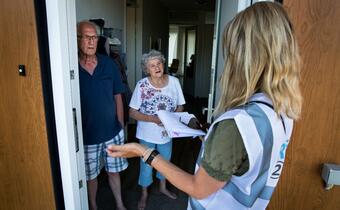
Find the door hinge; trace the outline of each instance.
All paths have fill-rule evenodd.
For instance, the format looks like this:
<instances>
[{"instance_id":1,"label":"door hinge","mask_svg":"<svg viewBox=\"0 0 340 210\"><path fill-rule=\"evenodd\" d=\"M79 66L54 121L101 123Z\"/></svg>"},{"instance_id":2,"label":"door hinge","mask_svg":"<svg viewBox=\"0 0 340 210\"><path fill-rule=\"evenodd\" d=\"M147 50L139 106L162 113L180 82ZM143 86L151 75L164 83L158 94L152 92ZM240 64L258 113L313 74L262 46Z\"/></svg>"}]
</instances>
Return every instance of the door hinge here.
<instances>
[{"instance_id":1,"label":"door hinge","mask_svg":"<svg viewBox=\"0 0 340 210\"><path fill-rule=\"evenodd\" d=\"M73 69L71 69L70 72L70 79L73 80L74 80L74 76L75 78L74 74L75 74Z\"/></svg>"},{"instance_id":2,"label":"door hinge","mask_svg":"<svg viewBox=\"0 0 340 210\"><path fill-rule=\"evenodd\" d=\"M73 118L74 130L74 134L75 144L76 152L80 151L79 150L79 138L77 124L77 119L76 108L74 108L72 109L73 113Z\"/></svg>"}]
</instances>

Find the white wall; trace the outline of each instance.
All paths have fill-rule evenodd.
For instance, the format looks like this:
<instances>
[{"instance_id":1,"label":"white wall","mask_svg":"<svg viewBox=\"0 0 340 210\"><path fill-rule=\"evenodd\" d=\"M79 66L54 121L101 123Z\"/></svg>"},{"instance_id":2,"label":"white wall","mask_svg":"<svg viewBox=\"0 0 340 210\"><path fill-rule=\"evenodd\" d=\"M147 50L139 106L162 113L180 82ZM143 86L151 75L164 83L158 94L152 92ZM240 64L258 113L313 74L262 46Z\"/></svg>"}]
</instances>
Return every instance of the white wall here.
<instances>
[{"instance_id":1,"label":"white wall","mask_svg":"<svg viewBox=\"0 0 340 210\"><path fill-rule=\"evenodd\" d=\"M124 9L124 0L76 0L76 13L77 21L93 18L104 18L105 22L105 26L103 27L110 28L124 29L124 14L125 16Z\"/></svg>"},{"instance_id":2,"label":"white wall","mask_svg":"<svg viewBox=\"0 0 340 210\"><path fill-rule=\"evenodd\" d=\"M128 84L133 92L136 82L142 78L142 71L140 67L140 63L142 52L142 29L143 25L142 21L143 13L143 0L137 0L137 7L127 7L126 28L126 53L127 57L126 58L127 70Z\"/></svg>"}]
</instances>

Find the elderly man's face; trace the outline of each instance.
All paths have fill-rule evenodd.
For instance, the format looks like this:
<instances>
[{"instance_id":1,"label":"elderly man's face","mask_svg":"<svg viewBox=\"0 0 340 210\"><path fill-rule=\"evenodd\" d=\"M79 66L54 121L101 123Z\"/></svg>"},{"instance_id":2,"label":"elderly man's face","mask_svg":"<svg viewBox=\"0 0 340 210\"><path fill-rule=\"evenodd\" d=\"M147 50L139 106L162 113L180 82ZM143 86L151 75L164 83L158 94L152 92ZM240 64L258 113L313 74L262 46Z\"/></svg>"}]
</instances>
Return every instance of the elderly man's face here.
<instances>
[{"instance_id":1,"label":"elderly man's face","mask_svg":"<svg viewBox=\"0 0 340 210\"><path fill-rule=\"evenodd\" d=\"M78 42L79 50L80 50L82 54L89 56L95 55L97 47L98 37L96 32L96 28L91 25L83 25L81 29L81 34L78 35Z\"/></svg>"}]
</instances>

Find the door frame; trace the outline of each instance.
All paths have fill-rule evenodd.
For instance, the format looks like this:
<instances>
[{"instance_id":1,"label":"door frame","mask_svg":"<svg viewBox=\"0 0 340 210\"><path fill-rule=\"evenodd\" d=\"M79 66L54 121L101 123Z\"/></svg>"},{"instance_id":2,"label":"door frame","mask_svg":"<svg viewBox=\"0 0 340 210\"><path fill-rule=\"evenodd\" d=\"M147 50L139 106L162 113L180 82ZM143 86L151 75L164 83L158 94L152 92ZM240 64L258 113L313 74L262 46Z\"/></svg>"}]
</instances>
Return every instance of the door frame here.
<instances>
[{"instance_id":1,"label":"door frame","mask_svg":"<svg viewBox=\"0 0 340 210\"><path fill-rule=\"evenodd\" d=\"M203 110L203 111L207 110L207 122L210 123L213 121L213 115L214 107L216 107L220 96L220 91L218 88L217 80L223 72L224 62L223 54L222 49L221 42L224 31L225 25L239 12L243 10L253 4L257 2L264 1L275 1L273 0L216 0L215 19L215 24L212 55L211 73L210 82L210 88L208 98L208 108ZM223 13L220 11L224 11Z\"/></svg>"},{"instance_id":2,"label":"door frame","mask_svg":"<svg viewBox=\"0 0 340 210\"><path fill-rule=\"evenodd\" d=\"M222 49L221 42L224 30L225 25L239 12L243 10L249 6L253 3L255 3L255 0L216 0L215 11L215 17L214 34L213 43L212 58L210 80L210 88L208 96L208 107L203 109L203 114L207 109L207 122L212 124L213 118L213 112L218 102L220 94L217 83L219 82L217 80L223 71L224 62ZM221 11L225 11L222 14Z\"/></svg>"},{"instance_id":3,"label":"door frame","mask_svg":"<svg viewBox=\"0 0 340 210\"><path fill-rule=\"evenodd\" d=\"M60 163L62 186L64 195L65 209L88 209L86 179L85 172L81 122L79 88L78 71L77 43L76 34L76 17L75 0L60 0L58 1L46 1L47 26L48 30L48 37L50 60L53 98L55 117L56 130Z\"/></svg>"},{"instance_id":4,"label":"door frame","mask_svg":"<svg viewBox=\"0 0 340 210\"><path fill-rule=\"evenodd\" d=\"M62 185L64 195L65 209L88 209L86 179L85 174L84 157L81 122L79 88L79 80L73 78L78 78L78 65L77 50L76 27L76 13L75 0L61 0L57 1L46 1L46 7L50 60L53 98L55 117L56 131L58 146L60 164ZM223 32L224 24L230 20L237 13L256 1L248 0L230 0L226 1L216 0L215 30L214 34L211 71L211 82L209 94L208 111L208 122L211 121L213 107L218 99L218 90L215 91L216 85L217 69L223 68L222 50L219 46L219 41ZM222 17L221 10L225 9L223 5L231 3L237 5L227 17ZM74 125L74 116L78 123ZM78 134L78 143L76 141Z\"/></svg>"},{"instance_id":5,"label":"door frame","mask_svg":"<svg viewBox=\"0 0 340 210\"><path fill-rule=\"evenodd\" d=\"M55 204L56 209L65 209L64 197L63 192L61 176L61 172L59 155L56 129L52 87L51 70L49 61L50 59L48 39L47 21L46 14L46 6L45 1L41 1L35 0L34 3L36 21L36 25L38 40L37 38L38 43L40 63L41 75L42 88L43 92L43 96L45 115L48 144L49 158L50 156L51 173L53 180L53 185Z\"/></svg>"}]
</instances>

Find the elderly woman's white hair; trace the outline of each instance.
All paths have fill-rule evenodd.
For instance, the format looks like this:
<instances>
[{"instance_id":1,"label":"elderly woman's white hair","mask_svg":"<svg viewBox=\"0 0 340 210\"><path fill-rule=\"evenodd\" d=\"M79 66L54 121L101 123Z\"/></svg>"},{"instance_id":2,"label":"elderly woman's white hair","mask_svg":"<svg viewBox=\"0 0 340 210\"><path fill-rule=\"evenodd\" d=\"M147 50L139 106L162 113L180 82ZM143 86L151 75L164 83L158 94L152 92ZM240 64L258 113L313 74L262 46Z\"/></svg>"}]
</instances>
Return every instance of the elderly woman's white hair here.
<instances>
[{"instance_id":1,"label":"elderly woman's white hair","mask_svg":"<svg viewBox=\"0 0 340 210\"><path fill-rule=\"evenodd\" d=\"M147 69L147 64L149 61L149 60L153 59L157 59L163 63L163 64L165 63L165 59L164 55L160 52L156 50L151 50L151 51L142 55L141 62L141 67L143 71L147 74L148 74Z\"/></svg>"}]
</instances>

